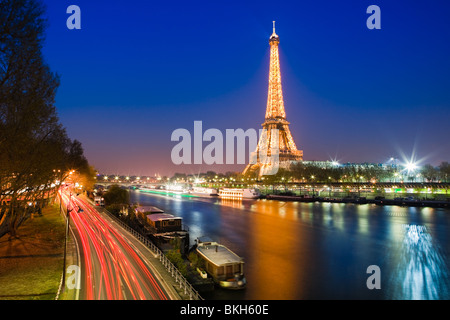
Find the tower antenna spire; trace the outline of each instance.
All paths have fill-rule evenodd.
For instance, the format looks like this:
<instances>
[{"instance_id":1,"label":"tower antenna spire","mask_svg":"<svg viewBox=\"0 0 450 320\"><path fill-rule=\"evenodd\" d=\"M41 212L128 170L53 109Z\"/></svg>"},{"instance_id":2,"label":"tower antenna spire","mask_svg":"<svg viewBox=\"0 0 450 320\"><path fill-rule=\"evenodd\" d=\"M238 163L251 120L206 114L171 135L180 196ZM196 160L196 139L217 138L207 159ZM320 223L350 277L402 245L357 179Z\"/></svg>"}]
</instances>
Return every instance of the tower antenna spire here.
<instances>
[{"instance_id":1,"label":"tower antenna spire","mask_svg":"<svg viewBox=\"0 0 450 320\"><path fill-rule=\"evenodd\" d=\"M273 21L273 32L275 35L275 21Z\"/></svg>"}]
</instances>

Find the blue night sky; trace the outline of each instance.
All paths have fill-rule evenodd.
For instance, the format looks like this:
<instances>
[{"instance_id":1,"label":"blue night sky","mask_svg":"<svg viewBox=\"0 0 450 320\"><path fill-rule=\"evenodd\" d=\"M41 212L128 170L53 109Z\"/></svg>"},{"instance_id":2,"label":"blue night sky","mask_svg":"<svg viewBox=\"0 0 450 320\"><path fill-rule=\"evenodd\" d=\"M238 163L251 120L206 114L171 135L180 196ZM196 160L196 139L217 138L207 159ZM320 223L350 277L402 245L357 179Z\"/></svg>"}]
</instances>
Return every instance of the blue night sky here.
<instances>
[{"instance_id":1,"label":"blue night sky","mask_svg":"<svg viewBox=\"0 0 450 320\"><path fill-rule=\"evenodd\" d=\"M195 173L210 170L221 171L242 170L245 165L191 165L177 166L171 163L170 151L177 143L171 141L171 133L178 128L185 128L192 132L195 119L203 121L203 129L260 129L264 120L267 97L269 61L269 38L272 32L272 21L276 20L276 30L280 38L280 59L285 107L291 131L298 148L304 150L304 160L325 160L336 159L342 162L386 162L391 156L401 159L415 155L416 160L437 165L443 161L450 161L449 123L450 119L450 2L445 0L409 1L359 0L325 1L124 1L45 0L49 25L43 50L46 61L61 78L56 100L58 114L70 137L82 141L88 161L103 174L170 175L175 172ZM81 30L68 30L66 8L73 3L81 8ZM381 8L381 30L368 30L366 8L373 3Z\"/></svg>"}]
</instances>

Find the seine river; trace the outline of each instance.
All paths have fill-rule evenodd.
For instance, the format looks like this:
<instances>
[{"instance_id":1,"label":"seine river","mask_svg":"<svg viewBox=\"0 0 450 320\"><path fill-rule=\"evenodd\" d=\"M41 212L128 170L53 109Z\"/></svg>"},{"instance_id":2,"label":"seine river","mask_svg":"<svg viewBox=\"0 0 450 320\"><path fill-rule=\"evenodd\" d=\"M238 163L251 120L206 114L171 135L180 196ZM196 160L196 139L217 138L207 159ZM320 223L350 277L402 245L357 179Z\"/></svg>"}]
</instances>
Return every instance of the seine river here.
<instances>
[{"instance_id":1,"label":"seine river","mask_svg":"<svg viewBox=\"0 0 450 320\"><path fill-rule=\"evenodd\" d=\"M272 200L223 200L215 198L168 196L131 191L131 202L143 205L152 205L183 219L183 223L189 226L191 245L198 236L207 236L228 247L244 259L247 288L239 291L217 289L211 294L202 294L207 299L250 299L261 300L334 299L450 299L450 211L443 209L347 204L285 202ZM371 264L380 267L380 289L368 289L366 282L371 275L366 271Z\"/></svg>"}]
</instances>

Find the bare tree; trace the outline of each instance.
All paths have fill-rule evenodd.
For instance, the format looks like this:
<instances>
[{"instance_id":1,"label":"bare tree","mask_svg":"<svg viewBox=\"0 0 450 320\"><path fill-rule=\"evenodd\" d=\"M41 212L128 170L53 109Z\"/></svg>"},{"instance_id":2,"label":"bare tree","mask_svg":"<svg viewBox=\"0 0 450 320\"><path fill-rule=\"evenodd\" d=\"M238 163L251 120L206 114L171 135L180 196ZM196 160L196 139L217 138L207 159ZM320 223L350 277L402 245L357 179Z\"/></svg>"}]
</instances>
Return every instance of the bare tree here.
<instances>
[{"instance_id":1,"label":"bare tree","mask_svg":"<svg viewBox=\"0 0 450 320\"><path fill-rule=\"evenodd\" d=\"M44 6L38 0L1 0L0 5L0 175L0 237L9 232L11 236L15 236L17 228L34 210L40 212L41 207L50 196L56 192L55 180L62 181L69 168L88 171L89 166L83 155L83 149L78 141L71 141L59 121L54 103L56 91L59 85L59 77L52 72L44 60L41 51L46 23L43 17Z\"/></svg>"}]
</instances>

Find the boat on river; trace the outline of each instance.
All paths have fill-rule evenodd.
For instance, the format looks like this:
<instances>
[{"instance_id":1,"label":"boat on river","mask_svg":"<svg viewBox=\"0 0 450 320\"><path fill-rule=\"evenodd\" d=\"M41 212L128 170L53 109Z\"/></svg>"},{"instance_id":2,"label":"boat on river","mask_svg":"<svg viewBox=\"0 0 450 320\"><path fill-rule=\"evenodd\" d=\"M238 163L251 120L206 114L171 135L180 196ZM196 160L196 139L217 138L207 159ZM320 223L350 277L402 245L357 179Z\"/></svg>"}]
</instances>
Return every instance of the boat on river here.
<instances>
[{"instance_id":1,"label":"boat on river","mask_svg":"<svg viewBox=\"0 0 450 320\"><path fill-rule=\"evenodd\" d=\"M188 195L189 191L186 189L181 187L163 186L159 188L149 187L141 187L138 189L140 192L144 192L157 194L166 195Z\"/></svg>"},{"instance_id":2,"label":"boat on river","mask_svg":"<svg viewBox=\"0 0 450 320\"><path fill-rule=\"evenodd\" d=\"M232 188L222 188L220 189L219 190L219 197L223 198L244 199L256 199L261 197L261 193L258 189L254 189Z\"/></svg>"},{"instance_id":3,"label":"boat on river","mask_svg":"<svg viewBox=\"0 0 450 320\"><path fill-rule=\"evenodd\" d=\"M204 197L215 197L219 195L217 189L213 188L201 187L191 187L193 188L189 190L189 193L195 196Z\"/></svg>"},{"instance_id":4,"label":"boat on river","mask_svg":"<svg viewBox=\"0 0 450 320\"><path fill-rule=\"evenodd\" d=\"M219 286L226 289L243 289L246 285L246 280L243 269L244 263L243 258L240 257L225 246L207 238L198 238L195 250L199 258L203 260L205 266L205 270Z\"/></svg>"}]
</instances>

